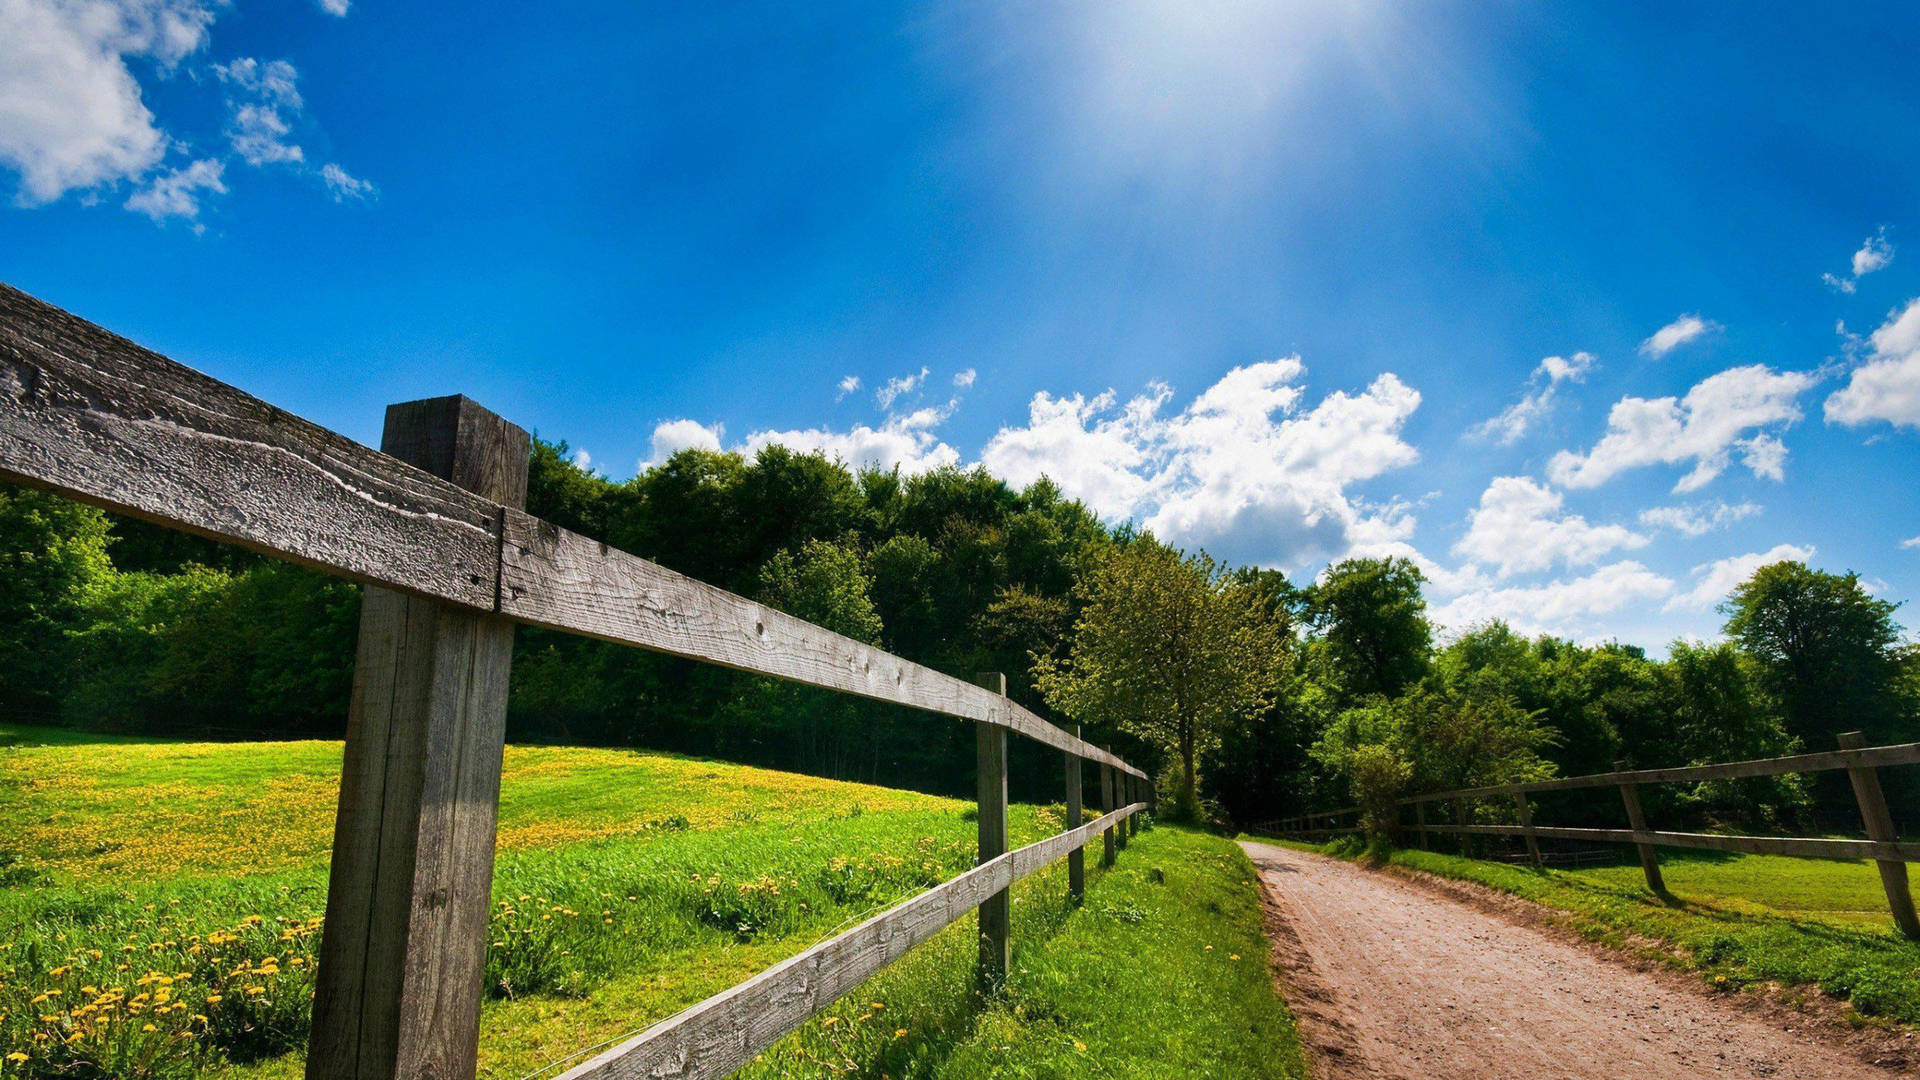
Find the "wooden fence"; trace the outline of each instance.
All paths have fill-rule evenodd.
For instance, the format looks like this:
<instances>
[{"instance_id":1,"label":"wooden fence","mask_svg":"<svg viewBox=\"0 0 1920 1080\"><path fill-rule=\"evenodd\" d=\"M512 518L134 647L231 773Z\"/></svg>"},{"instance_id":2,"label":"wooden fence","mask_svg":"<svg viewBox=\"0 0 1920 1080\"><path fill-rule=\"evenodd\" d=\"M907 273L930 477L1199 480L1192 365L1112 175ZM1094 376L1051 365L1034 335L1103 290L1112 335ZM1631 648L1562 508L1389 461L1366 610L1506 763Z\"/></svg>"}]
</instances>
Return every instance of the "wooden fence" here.
<instances>
[{"instance_id":1,"label":"wooden fence","mask_svg":"<svg viewBox=\"0 0 1920 1080\"><path fill-rule=\"evenodd\" d=\"M1767 759L1671 768L1627 770L1619 762L1615 772L1536 782L1499 785L1419 795L1397 800L1397 808L1413 810L1412 832L1425 847L1433 834L1478 835L1520 837L1536 866L1544 863L1538 840L1545 838L1635 845L1649 888L1661 896L1668 895L1655 850L1658 846L1842 860L1874 859L1893 918L1903 935L1920 940L1920 922L1912 899L1906 863L1920 860L1920 842L1902 840L1879 780L1879 768L1920 763L1920 742L1867 748L1862 732L1840 735L1840 750ZM1868 839L1774 837L1652 830L1639 798L1639 786L1652 783L1687 783L1840 770L1848 772ZM1617 788L1628 829L1568 828L1535 825L1529 794L1599 788ZM1320 840L1361 831L1360 808L1351 807L1268 822L1257 830L1289 838ZM1510 797L1518 824L1473 824L1473 806L1481 799ZM1448 810L1444 822L1428 821L1427 809L1437 803ZM1395 824L1403 834L1409 830L1403 814Z\"/></svg>"},{"instance_id":2,"label":"wooden fence","mask_svg":"<svg viewBox=\"0 0 1920 1080\"><path fill-rule=\"evenodd\" d=\"M305 421L9 287L0 284L0 477L349 578L365 586L306 1075L312 1080L469 1079L474 1076L513 625L519 623L590 636L975 722L978 738L979 862L977 867L668 1020L567 1073L566 1078L722 1077L941 928L979 910L981 984L992 987L1008 968L1009 886L1066 855L1073 896L1084 893L1083 847L1099 834L1108 866L1155 798L1146 773L1011 701L998 674L965 682L690 578L524 513L529 444L526 433L459 395L389 406L380 453ZM1011 731L1064 752L1067 828L1060 835L1008 852L1006 734ZM1082 825L1082 762L1099 767L1102 817Z\"/></svg>"}]
</instances>

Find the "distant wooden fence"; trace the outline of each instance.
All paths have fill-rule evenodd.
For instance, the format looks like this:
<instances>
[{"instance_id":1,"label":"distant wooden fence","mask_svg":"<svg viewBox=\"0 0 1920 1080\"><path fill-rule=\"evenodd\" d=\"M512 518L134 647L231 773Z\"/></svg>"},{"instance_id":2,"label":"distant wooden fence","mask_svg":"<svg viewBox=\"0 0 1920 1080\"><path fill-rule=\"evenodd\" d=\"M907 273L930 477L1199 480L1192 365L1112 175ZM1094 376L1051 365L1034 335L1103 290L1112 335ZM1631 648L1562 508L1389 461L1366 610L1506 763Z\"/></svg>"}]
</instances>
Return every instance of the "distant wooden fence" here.
<instances>
[{"instance_id":1,"label":"distant wooden fence","mask_svg":"<svg viewBox=\"0 0 1920 1080\"><path fill-rule=\"evenodd\" d=\"M963 681L693 579L524 513L530 440L525 432L458 395L389 406L380 453L305 421L7 286L0 284L0 477L359 581L365 588L306 1075L312 1080L472 1079L475 1072L513 623L572 632L975 722L978 748L979 856L977 867L674 1017L565 1074L573 1078L716 1077L730 1072L931 934L978 909L981 983L994 985L1008 968L1009 886L1066 855L1072 894L1084 891L1083 847L1100 834L1108 866L1155 798L1144 772L1011 701L998 674ZM1011 731L1064 752L1067 831L1008 852L1006 734ZM1102 817L1082 825L1082 761L1099 766Z\"/></svg>"},{"instance_id":2,"label":"distant wooden fence","mask_svg":"<svg viewBox=\"0 0 1920 1080\"><path fill-rule=\"evenodd\" d=\"M1879 779L1878 769L1920 763L1920 742L1867 748L1862 732L1840 735L1841 750L1738 762L1656 769L1628 770L1546 781L1500 785L1418 795L1398 800L1396 806L1413 810L1412 832L1424 847L1435 834L1492 835L1521 838L1536 866L1544 863L1538 840L1544 838L1635 844L1649 888L1661 896L1667 893L1655 850L1659 846L1842 860L1874 859L1895 924L1906 937L1920 939L1920 918L1916 914L1905 863L1920 861L1920 842L1902 841ZM1772 837L1652 830L1638 797L1640 784L1684 783L1847 770L1861 813L1868 839ZM1569 828L1534 825L1529 794L1617 787L1629 829ZM1320 840L1361 831L1357 806L1303 815L1264 824L1255 830L1289 838ZM1473 824L1472 805L1478 800L1503 796L1513 799L1518 825ZM1435 803L1449 809L1445 823L1429 822L1426 809ZM1408 829L1403 816L1397 824L1403 833Z\"/></svg>"}]
</instances>

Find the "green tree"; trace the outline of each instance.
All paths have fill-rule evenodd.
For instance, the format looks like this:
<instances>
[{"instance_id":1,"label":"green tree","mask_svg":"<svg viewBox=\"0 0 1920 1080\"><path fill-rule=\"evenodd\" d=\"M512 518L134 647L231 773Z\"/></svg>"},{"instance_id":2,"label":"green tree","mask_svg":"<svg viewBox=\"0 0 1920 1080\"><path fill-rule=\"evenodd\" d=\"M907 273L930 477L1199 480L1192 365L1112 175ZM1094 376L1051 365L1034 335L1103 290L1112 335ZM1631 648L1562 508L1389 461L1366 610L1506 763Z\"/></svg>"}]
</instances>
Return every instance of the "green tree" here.
<instances>
[{"instance_id":1,"label":"green tree","mask_svg":"<svg viewBox=\"0 0 1920 1080\"><path fill-rule=\"evenodd\" d=\"M1756 662L1729 642L1710 645L1676 641L1662 670L1669 691L1671 724L1663 755L1668 762L1701 764L1789 755L1799 749L1764 689ZM1683 790L1680 804L1715 820L1747 824L1774 823L1807 802L1808 789L1802 776L1780 776L1702 783Z\"/></svg>"},{"instance_id":2,"label":"green tree","mask_svg":"<svg viewBox=\"0 0 1920 1080\"><path fill-rule=\"evenodd\" d=\"M1788 731L1812 749L1832 749L1837 733L1863 729L1874 742L1903 741L1916 735L1913 700L1901 692L1902 657L1900 631L1894 620L1896 605L1873 597L1860 585L1857 574L1837 575L1814 570L1799 562L1782 562L1760 568L1736 589L1721 609L1728 617L1724 631L1762 665L1770 688L1780 702Z\"/></svg>"},{"instance_id":3,"label":"green tree","mask_svg":"<svg viewBox=\"0 0 1920 1080\"><path fill-rule=\"evenodd\" d=\"M1198 762L1228 723L1262 712L1273 686L1279 644L1275 623L1264 615L1258 592L1232 580L1206 555L1186 556L1147 535L1099 554L1077 590L1081 609L1066 659L1037 658L1034 680L1051 706L1086 725L1114 725L1158 747L1178 763L1174 811L1191 820L1199 815Z\"/></svg>"},{"instance_id":4,"label":"green tree","mask_svg":"<svg viewBox=\"0 0 1920 1080\"><path fill-rule=\"evenodd\" d=\"M98 510L46 493L0 484L0 714L44 721L52 716L65 685L68 631L76 625L91 593L115 575L108 556L109 526L107 517Z\"/></svg>"},{"instance_id":5,"label":"green tree","mask_svg":"<svg viewBox=\"0 0 1920 1080\"><path fill-rule=\"evenodd\" d=\"M1384 559L1353 558L1331 567L1311 590L1311 619L1328 646L1330 660L1349 702L1373 695L1395 696L1425 675L1432 650L1432 632L1421 591L1425 576L1411 561L1397 556Z\"/></svg>"}]
</instances>

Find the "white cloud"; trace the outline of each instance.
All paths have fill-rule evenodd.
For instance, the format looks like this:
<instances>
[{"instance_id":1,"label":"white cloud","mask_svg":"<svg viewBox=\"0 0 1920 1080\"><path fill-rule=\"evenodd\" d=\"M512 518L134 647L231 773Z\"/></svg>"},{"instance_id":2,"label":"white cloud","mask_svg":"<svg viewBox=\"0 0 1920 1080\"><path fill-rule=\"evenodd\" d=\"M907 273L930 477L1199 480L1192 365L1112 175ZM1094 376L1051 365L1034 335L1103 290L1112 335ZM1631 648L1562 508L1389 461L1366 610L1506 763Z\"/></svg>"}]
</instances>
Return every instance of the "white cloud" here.
<instances>
[{"instance_id":1,"label":"white cloud","mask_svg":"<svg viewBox=\"0 0 1920 1080\"><path fill-rule=\"evenodd\" d=\"M216 76L230 88L227 104L231 115L225 131L235 153L250 165L293 164L305 161L304 149L286 139L293 128L287 117L299 115L305 105L297 87L298 71L286 60L263 61L248 57L213 67Z\"/></svg>"},{"instance_id":2,"label":"white cloud","mask_svg":"<svg viewBox=\"0 0 1920 1080\"><path fill-rule=\"evenodd\" d=\"M649 458L639 463L641 469L663 463L676 452L686 449L720 450L725 426L720 424L706 425L690 419L677 419L659 423L655 426L651 439L651 452Z\"/></svg>"},{"instance_id":3,"label":"white cloud","mask_svg":"<svg viewBox=\"0 0 1920 1080\"><path fill-rule=\"evenodd\" d=\"M748 434L742 449L751 454L767 444L777 444L805 452L817 451L844 462L850 467L888 469L898 466L905 473L917 473L960 463L960 453L937 438L933 429L947 417L944 410L925 408L907 414L887 417L878 427L860 424L845 432L819 428L781 431L761 431Z\"/></svg>"},{"instance_id":4,"label":"white cloud","mask_svg":"<svg viewBox=\"0 0 1920 1080\"><path fill-rule=\"evenodd\" d=\"M20 173L15 202L27 207L49 203L72 191L82 191L140 178L160 163L171 143L146 105L129 61L149 61L164 75L205 44L215 5L197 0L0 0L0 162Z\"/></svg>"},{"instance_id":5,"label":"white cloud","mask_svg":"<svg viewBox=\"0 0 1920 1080\"><path fill-rule=\"evenodd\" d=\"M213 65L212 70L220 82L236 88L247 98L296 110L301 109L305 104L297 88L298 72L288 60L263 61L246 56L224 64Z\"/></svg>"},{"instance_id":6,"label":"white cloud","mask_svg":"<svg viewBox=\"0 0 1920 1080\"><path fill-rule=\"evenodd\" d=\"M1846 385L1828 397L1823 408L1827 422L1855 426L1879 420L1898 426L1920 428L1920 298L1916 298L1897 314L1892 316L1869 337L1870 359L1853 370Z\"/></svg>"},{"instance_id":7,"label":"white cloud","mask_svg":"<svg viewBox=\"0 0 1920 1080\"><path fill-rule=\"evenodd\" d=\"M123 205L157 220L197 216L205 194L226 192L224 165L235 158L253 166L286 165L306 168L306 152L292 137L304 108L292 64L244 57L205 68L225 91L227 119L224 131L233 153L225 162L195 152L187 162L167 158L194 149L168 135L145 102L137 68L167 79L184 59L205 47L214 18L230 6L222 0L0 0L0 163L20 174L14 202L37 207L78 191L91 202L105 189L127 182L136 188ZM373 185L350 176L336 165L321 171L335 201L372 195Z\"/></svg>"},{"instance_id":8,"label":"white cloud","mask_svg":"<svg viewBox=\"0 0 1920 1080\"><path fill-rule=\"evenodd\" d=\"M219 160L203 159L154 177L149 183L134 192L125 203L125 208L145 214L158 223L170 217L197 218L200 209L199 198L201 192L224 193L228 190L223 181L224 166Z\"/></svg>"},{"instance_id":9,"label":"white cloud","mask_svg":"<svg viewBox=\"0 0 1920 1080\"><path fill-rule=\"evenodd\" d=\"M338 17L343 17L348 14L351 4L351 0L318 0L318 6L326 13Z\"/></svg>"},{"instance_id":10,"label":"white cloud","mask_svg":"<svg viewBox=\"0 0 1920 1080\"><path fill-rule=\"evenodd\" d=\"M336 163L327 163L321 170L321 177L332 199L337 203L368 200L378 194L377 189L372 182L354 177Z\"/></svg>"},{"instance_id":11,"label":"white cloud","mask_svg":"<svg viewBox=\"0 0 1920 1080\"><path fill-rule=\"evenodd\" d=\"M1544 358L1535 368L1530 378L1531 389L1523 398L1500 413L1470 430L1469 436L1496 441L1502 445L1511 445L1524 435L1528 429L1548 414L1555 404L1559 385L1562 381L1582 382L1595 363L1594 355L1586 352L1576 352L1571 357L1551 356Z\"/></svg>"},{"instance_id":12,"label":"white cloud","mask_svg":"<svg viewBox=\"0 0 1920 1080\"><path fill-rule=\"evenodd\" d=\"M1404 539L1412 520L1394 507L1374 507L1348 493L1350 486L1416 461L1419 453L1399 436L1421 396L1389 372L1356 395L1337 390L1310 409L1302 409L1304 364L1296 356L1233 368L1176 415L1162 415L1172 391L1159 385L1119 406L1111 391L1093 398L1035 394L1026 426L1002 428L982 452L983 465L1018 485L1045 475L1107 517L1136 519L1171 542L1200 546L1227 560L1296 567L1343 554L1361 544Z\"/></svg>"},{"instance_id":13,"label":"white cloud","mask_svg":"<svg viewBox=\"0 0 1920 1080\"><path fill-rule=\"evenodd\" d=\"M1814 547L1785 544L1781 544L1763 553L1752 553L1720 559L1694 568L1691 575L1694 580L1693 588L1671 598L1664 610L1709 610L1725 599L1733 589L1761 567L1783 561L1807 562L1814 556Z\"/></svg>"},{"instance_id":14,"label":"white cloud","mask_svg":"<svg viewBox=\"0 0 1920 1080\"><path fill-rule=\"evenodd\" d=\"M1920 549L1920 535L1903 541L1899 546L1903 549Z\"/></svg>"},{"instance_id":15,"label":"white cloud","mask_svg":"<svg viewBox=\"0 0 1920 1080\"><path fill-rule=\"evenodd\" d=\"M1457 630L1492 619L1501 619L1523 634L1550 633L1587 641L1602 636L1598 617L1667 598L1673 592L1674 582L1636 561L1625 560L1602 566L1584 577L1555 580L1541 585L1472 589L1432 609L1432 616L1439 625Z\"/></svg>"},{"instance_id":16,"label":"white cloud","mask_svg":"<svg viewBox=\"0 0 1920 1080\"><path fill-rule=\"evenodd\" d=\"M572 465L582 470L590 470L592 459L590 453L586 448L576 448L571 458Z\"/></svg>"},{"instance_id":17,"label":"white cloud","mask_svg":"<svg viewBox=\"0 0 1920 1080\"><path fill-rule=\"evenodd\" d=\"M1823 282L1836 291L1847 294L1855 293L1859 278L1884 268L1893 261L1895 250L1887 236L1887 228L1883 225L1875 235L1867 238L1853 254L1850 263L1850 276L1842 277L1830 272L1821 274Z\"/></svg>"},{"instance_id":18,"label":"white cloud","mask_svg":"<svg viewBox=\"0 0 1920 1080\"><path fill-rule=\"evenodd\" d=\"M838 391L835 401L843 399L848 395L857 391L861 385L861 380L859 376L853 374L849 374L840 379L837 385Z\"/></svg>"},{"instance_id":19,"label":"white cloud","mask_svg":"<svg viewBox=\"0 0 1920 1080\"><path fill-rule=\"evenodd\" d=\"M1851 272L1856 279L1884 268L1894 259L1894 249L1886 235L1886 228L1882 227L1876 235L1867 239L1853 255L1851 261Z\"/></svg>"},{"instance_id":20,"label":"white cloud","mask_svg":"<svg viewBox=\"0 0 1920 1080\"><path fill-rule=\"evenodd\" d=\"M954 387L962 389L972 388L977 377L977 371L971 367L955 374L952 379Z\"/></svg>"},{"instance_id":21,"label":"white cloud","mask_svg":"<svg viewBox=\"0 0 1920 1080\"><path fill-rule=\"evenodd\" d=\"M1494 478L1482 494L1479 505L1468 513L1468 530L1453 549L1454 553L1495 569L1499 576L1548 570L1556 565L1571 567L1595 563L1611 551L1643 547L1649 539L1621 525L1593 525L1578 515L1562 514L1563 495L1526 477L1505 476Z\"/></svg>"},{"instance_id":22,"label":"white cloud","mask_svg":"<svg viewBox=\"0 0 1920 1080\"><path fill-rule=\"evenodd\" d=\"M270 106L249 103L236 107L228 132L232 147L249 165L260 166L269 164L296 163L304 160L304 152L300 146L284 141L291 129L278 110Z\"/></svg>"},{"instance_id":23,"label":"white cloud","mask_svg":"<svg viewBox=\"0 0 1920 1080\"><path fill-rule=\"evenodd\" d=\"M1644 525L1669 529L1688 537L1695 538L1757 514L1763 509L1757 504L1750 502L1731 504L1720 502L1711 506L1703 504L1666 506L1643 510L1639 515L1640 522Z\"/></svg>"},{"instance_id":24,"label":"white cloud","mask_svg":"<svg viewBox=\"0 0 1920 1080\"><path fill-rule=\"evenodd\" d=\"M1640 353L1657 359L1663 357L1674 349L1720 328L1718 324L1694 314L1683 314L1643 341L1639 347Z\"/></svg>"},{"instance_id":25,"label":"white cloud","mask_svg":"<svg viewBox=\"0 0 1920 1080\"><path fill-rule=\"evenodd\" d=\"M897 399L918 389L928 376L930 370L923 366L917 374L897 377L890 379L874 393L876 400L882 410L890 410Z\"/></svg>"},{"instance_id":26,"label":"white cloud","mask_svg":"<svg viewBox=\"0 0 1920 1080\"><path fill-rule=\"evenodd\" d=\"M1027 424L1022 427L1003 427L984 448L981 461L991 472L1020 488L1046 475L1102 517L1121 521L1134 516L1150 494L1154 414L1171 392L1157 385L1150 394L1135 398L1125 408L1111 415L1116 399L1111 390L1090 399L1078 393L1060 398L1041 390L1029 402Z\"/></svg>"},{"instance_id":27,"label":"white cloud","mask_svg":"<svg viewBox=\"0 0 1920 1080\"><path fill-rule=\"evenodd\" d=\"M1728 369L1700 381L1682 398L1622 398L1609 412L1607 434L1585 455L1562 450L1547 467L1551 480L1568 488L1594 487L1627 470L1657 464L1678 465L1693 462L1693 469L1676 483L1675 492L1694 491L1724 472L1736 450L1755 475L1779 479L1787 449L1768 429L1788 425L1801 417L1796 398L1819 381L1814 373L1776 372L1761 364Z\"/></svg>"}]
</instances>

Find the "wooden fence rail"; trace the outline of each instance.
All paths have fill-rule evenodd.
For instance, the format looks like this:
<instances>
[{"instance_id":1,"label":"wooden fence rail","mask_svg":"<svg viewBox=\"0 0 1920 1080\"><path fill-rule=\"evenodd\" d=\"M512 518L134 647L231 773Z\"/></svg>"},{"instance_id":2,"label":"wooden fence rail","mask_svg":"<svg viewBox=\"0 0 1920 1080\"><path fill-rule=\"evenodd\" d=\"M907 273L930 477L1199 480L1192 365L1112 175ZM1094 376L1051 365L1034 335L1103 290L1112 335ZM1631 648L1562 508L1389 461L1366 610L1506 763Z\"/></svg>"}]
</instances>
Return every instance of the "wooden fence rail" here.
<instances>
[{"instance_id":1,"label":"wooden fence rail","mask_svg":"<svg viewBox=\"0 0 1920 1080\"><path fill-rule=\"evenodd\" d=\"M1414 833L1424 845L1432 832L1460 836L1464 845L1473 834L1521 838L1537 866L1543 862L1537 840L1545 838L1635 845L1650 890L1667 895L1655 850L1657 846L1840 860L1874 859L1892 917L1902 934L1920 941L1920 919L1912 899L1906 863L1920 862L1920 842L1901 840L1878 777L1880 767L1920 764L1920 742L1867 748L1862 732L1841 734L1841 750L1700 766L1616 771L1577 777L1420 794L1396 800L1398 808L1412 807L1415 813ZM1682 783L1840 770L1849 773L1868 838L1774 837L1655 830L1648 825L1639 797L1638 786L1649 783ZM1617 788L1629 823L1629 829L1569 828L1536 825L1527 798L1530 793ZM1358 806L1314 813L1256 826L1254 830L1292 838L1319 839L1362 832ZM1518 825L1472 824L1470 806L1473 800L1509 796L1516 804ZM1425 809L1436 802L1453 807L1451 824L1429 822Z\"/></svg>"},{"instance_id":2,"label":"wooden fence rail","mask_svg":"<svg viewBox=\"0 0 1920 1080\"><path fill-rule=\"evenodd\" d=\"M471 1079L474 1071L513 622L571 632L975 722L981 734L980 866L659 1025L569 1074L583 1076L722 1075L927 936L976 908L982 911L982 977L991 985L1005 969L1007 887L1062 855L1073 855L1072 894L1081 894L1080 848L1101 835L1110 865L1116 834L1154 801L1146 773L1009 700L997 676L983 686L919 665L525 514L527 434L461 396L390 406L380 452L301 419L0 283L0 477L351 579L366 585L308 1060L308 1080ZM1006 853L1006 732L1061 750L1067 757L1067 831ZM1104 817L1080 823L1080 762L1100 766ZM1134 796L1115 808L1115 785Z\"/></svg>"}]
</instances>

